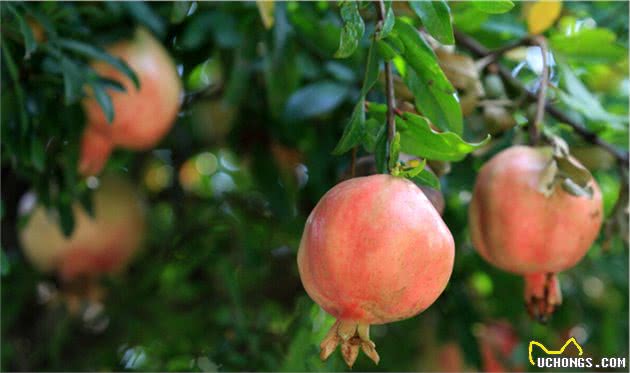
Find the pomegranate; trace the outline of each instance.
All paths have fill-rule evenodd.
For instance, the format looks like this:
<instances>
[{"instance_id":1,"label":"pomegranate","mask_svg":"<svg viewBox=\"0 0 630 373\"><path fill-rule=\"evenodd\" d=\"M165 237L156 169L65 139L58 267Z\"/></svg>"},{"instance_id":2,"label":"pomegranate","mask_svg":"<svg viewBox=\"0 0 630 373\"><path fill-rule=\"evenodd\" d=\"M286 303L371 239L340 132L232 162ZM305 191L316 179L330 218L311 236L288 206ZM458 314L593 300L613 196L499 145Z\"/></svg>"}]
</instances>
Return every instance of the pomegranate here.
<instances>
[{"instance_id":1,"label":"pomegranate","mask_svg":"<svg viewBox=\"0 0 630 373\"><path fill-rule=\"evenodd\" d=\"M112 177L105 177L93 195L94 218L90 217L77 202L73 207L75 227L70 237L64 237L56 217L48 213L44 207L35 205L34 195L30 194L25 195L21 202L21 210L31 214L26 225L19 233L20 242L26 256L35 267L45 272L56 272L66 282L79 278L93 278L103 274L109 274L123 269L133 255L140 247L145 228L144 211L137 194L131 185L123 179Z\"/></svg>"},{"instance_id":2,"label":"pomegranate","mask_svg":"<svg viewBox=\"0 0 630 373\"><path fill-rule=\"evenodd\" d=\"M572 196L557 185L553 187L551 195L547 196L539 190L539 186L545 177L544 172L552 160L552 154L550 148L536 148L524 146L514 146L499 153L482 167L475 185L469 213L469 223L474 247L485 260L501 269L525 276L525 295L528 311L534 318L544 321L561 302L561 295L556 274L572 267L583 257L597 236L602 222L602 199L600 189L594 180L589 181L593 191L592 198Z\"/></svg>"},{"instance_id":3,"label":"pomegranate","mask_svg":"<svg viewBox=\"0 0 630 373\"><path fill-rule=\"evenodd\" d=\"M502 321L491 321L488 323L480 326L476 333L478 345L480 350L481 362L482 368L484 372L492 372L523 371L523 366L519 365L514 362L513 355L519 344L519 340L517 332L508 322Z\"/></svg>"},{"instance_id":4,"label":"pomegranate","mask_svg":"<svg viewBox=\"0 0 630 373\"><path fill-rule=\"evenodd\" d=\"M454 255L454 242L451 233L433 206L417 186L406 179L381 174L347 180L337 185L323 196L307 220L298 253L298 266L302 282L310 297L337 320L322 342L320 357L325 361L340 343L342 354L349 367L353 365L361 348L376 364L380 360L374 344L369 337L369 326L397 321L414 316L430 306L445 289L453 267Z\"/></svg>"},{"instance_id":5,"label":"pomegranate","mask_svg":"<svg viewBox=\"0 0 630 373\"><path fill-rule=\"evenodd\" d=\"M97 131L101 136L111 139L112 146L117 146L132 150L146 150L156 145L170 129L173 124L180 107L180 97L182 90L182 84L173 61L163 46L146 29L138 28L133 39L119 42L107 48L108 53L125 61L135 72L141 85L137 89L132 81L111 65L101 61L96 62L91 65L99 75L121 82L125 88L125 92L109 90L114 108L114 118L112 123L108 123L102 109L94 98L88 97L83 102L87 120L87 127L84 137L91 137ZM105 163L101 161L105 153L102 147L92 147L93 140L83 140L80 165L84 165L81 171L88 174L97 174ZM103 163L99 168L95 166ZM94 166L89 168L85 164Z\"/></svg>"}]
</instances>

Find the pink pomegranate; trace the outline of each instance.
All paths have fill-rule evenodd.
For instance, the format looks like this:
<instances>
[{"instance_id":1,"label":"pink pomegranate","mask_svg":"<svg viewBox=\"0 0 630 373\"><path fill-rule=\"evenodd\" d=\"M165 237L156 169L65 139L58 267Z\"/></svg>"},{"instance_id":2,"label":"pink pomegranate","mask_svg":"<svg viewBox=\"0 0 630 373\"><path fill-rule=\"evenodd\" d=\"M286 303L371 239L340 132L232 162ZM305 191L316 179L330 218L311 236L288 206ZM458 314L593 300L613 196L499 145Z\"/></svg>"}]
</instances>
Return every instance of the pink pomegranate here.
<instances>
[{"instance_id":1,"label":"pink pomegranate","mask_svg":"<svg viewBox=\"0 0 630 373\"><path fill-rule=\"evenodd\" d=\"M101 180L101 186L93 193L94 218L90 217L78 202L73 206L75 225L74 231L70 237L65 237L60 229L57 217L40 206L35 206L34 196L27 194L21 202L23 213L30 213L26 226L20 231L19 238L26 257L41 271L58 273L65 282L80 278L93 278L103 274L109 274L123 269L140 247L145 231L144 209L138 196L133 187L125 180L112 177L106 177Z\"/></svg>"},{"instance_id":2,"label":"pink pomegranate","mask_svg":"<svg viewBox=\"0 0 630 373\"><path fill-rule=\"evenodd\" d=\"M95 62L92 66L99 75L121 82L125 86L126 92L110 91L114 109L114 118L112 123L108 123L102 109L94 98L84 99L83 104L87 118L87 126L81 152L80 171L87 175L99 173L104 165L112 148L116 146L132 150L145 150L154 147L172 127L180 107L180 97L182 90L182 84L173 60L163 46L146 29L138 28L133 39L119 42L107 48L108 53L125 61L137 75L141 88L136 88L131 80L111 65L101 61ZM102 141L94 146L94 138L88 138L96 133L111 140L110 148L101 146Z\"/></svg>"},{"instance_id":3,"label":"pink pomegranate","mask_svg":"<svg viewBox=\"0 0 630 373\"><path fill-rule=\"evenodd\" d=\"M339 343L347 365L352 366L357 357L360 347L376 364L380 360L373 343L369 338L369 325L393 322L414 316L430 306L445 289L453 267L454 245L452 235L431 203L416 185L405 179L382 174L350 179L337 185L323 196L307 220L298 254L298 266L302 282L310 297L337 320L321 345L321 359L327 359Z\"/></svg>"},{"instance_id":4,"label":"pink pomegranate","mask_svg":"<svg viewBox=\"0 0 630 373\"><path fill-rule=\"evenodd\" d=\"M602 222L602 197L596 182L592 180L593 198L572 196L557 185L550 196L545 196L539 188L544 171L552 159L551 149L547 148L537 148L522 146L514 146L499 153L483 166L477 178L469 212L469 222L473 244L482 257L500 269L525 276L525 294L528 310L534 318L545 320L562 301L558 282L555 274L570 268L580 261L596 238Z\"/></svg>"}]
</instances>

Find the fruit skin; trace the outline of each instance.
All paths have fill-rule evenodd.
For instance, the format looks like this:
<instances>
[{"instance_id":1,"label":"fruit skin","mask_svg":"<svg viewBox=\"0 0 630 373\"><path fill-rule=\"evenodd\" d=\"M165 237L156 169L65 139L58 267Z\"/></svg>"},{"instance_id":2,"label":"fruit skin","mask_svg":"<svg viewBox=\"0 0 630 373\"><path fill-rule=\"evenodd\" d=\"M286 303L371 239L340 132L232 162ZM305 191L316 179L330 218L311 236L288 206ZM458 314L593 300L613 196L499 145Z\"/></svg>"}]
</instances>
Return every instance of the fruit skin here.
<instances>
[{"instance_id":1,"label":"fruit skin","mask_svg":"<svg viewBox=\"0 0 630 373\"><path fill-rule=\"evenodd\" d=\"M101 185L93 194L94 218L91 218L78 202L73 205L75 228L70 237L66 238L59 227L58 218L49 214L43 206L34 206L26 225L19 233L20 242L26 256L35 267L44 272L57 272L65 282L82 277L94 277L122 270L141 246L145 230L144 208L134 189L126 180L110 176L101 179ZM23 206L27 199L33 199L32 195L26 195L23 199Z\"/></svg>"},{"instance_id":2,"label":"fruit skin","mask_svg":"<svg viewBox=\"0 0 630 373\"><path fill-rule=\"evenodd\" d=\"M547 148L536 148L524 146L514 146L499 153L483 166L477 178L469 211L469 224L473 245L484 259L498 268L525 276L525 297L528 311L533 318L544 321L562 301L558 280L555 274L570 268L580 261L596 238L602 223L603 215L602 196L597 184L593 179L590 184L593 190L592 198L573 196L556 184L552 194L547 198L540 190L541 179L552 158L551 150Z\"/></svg>"},{"instance_id":3,"label":"fruit skin","mask_svg":"<svg viewBox=\"0 0 630 373\"><path fill-rule=\"evenodd\" d=\"M141 88L136 88L132 81L111 65L101 61L95 62L91 65L99 75L118 81L126 88L125 92L111 90L107 91L111 95L114 111L114 120L109 124L98 102L92 97L84 98L83 105L86 114L88 131L92 126L101 133L111 138L113 145L132 150L145 150L154 147L172 127L180 107L180 98L182 91L182 83L172 59L163 46L146 29L138 28L132 40L126 40L113 44L106 49L108 53L125 61L137 75ZM83 149L82 153L89 153L89 149Z\"/></svg>"},{"instance_id":4,"label":"fruit skin","mask_svg":"<svg viewBox=\"0 0 630 373\"><path fill-rule=\"evenodd\" d=\"M388 175L374 175L347 180L339 184L324 195L308 218L298 253L298 266L303 285L311 298L326 311L341 321L350 321L362 324L381 324L404 319L416 315L431 305L444 290L452 271L454 256L454 243L451 233L424 194L410 181Z\"/></svg>"},{"instance_id":5,"label":"fruit skin","mask_svg":"<svg viewBox=\"0 0 630 373\"><path fill-rule=\"evenodd\" d=\"M583 257L597 236L602 222L602 201L600 189L596 183L592 180L593 198L578 197L571 195L558 186L550 197L546 197L537 189L541 175L550 160L550 154L542 149L523 146L514 146L499 153L483 166L477 178L469 211L471 233L473 244L482 257L494 265L504 270L518 274L527 274L547 272L556 273L572 267Z\"/></svg>"}]
</instances>

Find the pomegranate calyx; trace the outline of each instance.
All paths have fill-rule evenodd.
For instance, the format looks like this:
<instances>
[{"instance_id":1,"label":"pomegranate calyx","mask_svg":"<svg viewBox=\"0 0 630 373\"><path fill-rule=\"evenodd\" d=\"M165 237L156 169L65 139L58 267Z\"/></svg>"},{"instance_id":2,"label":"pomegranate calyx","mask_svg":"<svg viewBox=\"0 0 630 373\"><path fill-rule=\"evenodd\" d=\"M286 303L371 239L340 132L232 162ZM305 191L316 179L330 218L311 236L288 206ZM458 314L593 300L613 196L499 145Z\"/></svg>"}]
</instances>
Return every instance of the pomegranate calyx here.
<instances>
[{"instance_id":1,"label":"pomegranate calyx","mask_svg":"<svg viewBox=\"0 0 630 373\"><path fill-rule=\"evenodd\" d=\"M320 345L320 359L325 360L333 353L337 346L341 343L341 350L345 363L351 368L357 359L360 349L373 361L378 364L380 360L374 342L369 339L369 325L356 323L351 321L343 321L337 320L330 329Z\"/></svg>"},{"instance_id":2,"label":"pomegranate calyx","mask_svg":"<svg viewBox=\"0 0 630 373\"><path fill-rule=\"evenodd\" d=\"M550 316L562 302L562 298L558 279L556 275L552 273L540 273L525 276L525 298L527 311L532 318L542 323L547 322Z\"/></svg>"}]
</instances>

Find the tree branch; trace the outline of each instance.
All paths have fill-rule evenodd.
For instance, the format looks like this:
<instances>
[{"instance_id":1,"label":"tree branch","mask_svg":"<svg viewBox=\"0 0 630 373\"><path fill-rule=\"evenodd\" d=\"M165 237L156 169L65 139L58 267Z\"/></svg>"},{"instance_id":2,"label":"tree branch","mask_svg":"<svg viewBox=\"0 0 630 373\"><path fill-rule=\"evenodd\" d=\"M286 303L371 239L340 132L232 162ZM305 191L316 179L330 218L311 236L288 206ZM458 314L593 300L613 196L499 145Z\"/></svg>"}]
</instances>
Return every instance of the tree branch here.
<instances>
[{"instance_id":1,"label":"tree branch","mask_svg":"<svg viewBox=\"0 0 630 373\"><path fill-rule=\"evenodd\" d=\"M529 128L530 137L530 141L532 145L538 144L540 137L540 128L544 117L546 98L546 94L549 78L549 67L547 63L548 48L546 40L541 36L536 36L531 39L531 42L538 45L541 50L543 67L542 68L541 78L537 94L537 104L535 117Z\"/></svg>"},{"instance_id":2,"label":"tree branch","mask_svg":"<svg viewBox=\"0 0 630 373\"><path fill-rule=\"evenodd\" d=\"M547 113L555 118L559 121L567 124L572 127L575 132L588 142L601 147L609 152L620 162L628 168L629 160L628 152L619 149L599 137L599 136L571 118L547 101L544 106ZM477 57L482 58L484 57L498 55L497 53L490 50L471 37L457 30L454 30L456 41L458 45L468 50ZM498 72L501 77L511 86L521 92L525 93L530 100L537 100L537 95L527 90L519 80L512 76L511 72L503 66L499 65ZM519 46L524 46L531 42L531 39L523 39L516 43L510 44L509 48L507 47L496 49L502 53Z\"/></svg>"},{"instance_id":3,"label":"tree branch","mask_svg":"<svg viewBox=\"0 0 630 373\"><path fill-rule=\"evenodd\" d=\"M387 165L391 164L390 159L390 153L391 145L396 133L395 120L395 96L393 76L392 67L390 62L386 61L384 65L385 69L386 96L387 102L387 138L386 153ZM386 14L385 5L383 0L378 0L376 5L379 23L381 28L385 20Z\"/></svg>"}]
</instances>

